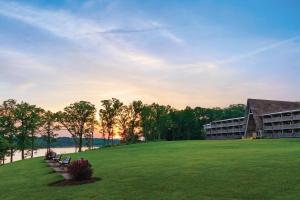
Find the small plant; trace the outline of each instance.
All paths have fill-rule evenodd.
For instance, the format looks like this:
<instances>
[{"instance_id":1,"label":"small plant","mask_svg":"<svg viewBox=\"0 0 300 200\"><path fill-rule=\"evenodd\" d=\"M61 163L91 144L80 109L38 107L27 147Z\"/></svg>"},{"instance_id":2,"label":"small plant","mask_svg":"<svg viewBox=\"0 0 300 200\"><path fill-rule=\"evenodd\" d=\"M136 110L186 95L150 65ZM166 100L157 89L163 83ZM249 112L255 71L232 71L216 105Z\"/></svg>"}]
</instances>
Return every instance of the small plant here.
<instances>
[{"instance_id":1,"label":"small plant","mask_svg":"<svg viewBox=\"0 0 300 200\"><path fill-rule=\"evenodd\" d=\"M88 160L80 159L81 160L76 160L70 163L70 164L68 167L68 171L74 180L79 181L86 180L90 180L92 176L93 171L91 165Z\"/></svg>"}]
</instances>

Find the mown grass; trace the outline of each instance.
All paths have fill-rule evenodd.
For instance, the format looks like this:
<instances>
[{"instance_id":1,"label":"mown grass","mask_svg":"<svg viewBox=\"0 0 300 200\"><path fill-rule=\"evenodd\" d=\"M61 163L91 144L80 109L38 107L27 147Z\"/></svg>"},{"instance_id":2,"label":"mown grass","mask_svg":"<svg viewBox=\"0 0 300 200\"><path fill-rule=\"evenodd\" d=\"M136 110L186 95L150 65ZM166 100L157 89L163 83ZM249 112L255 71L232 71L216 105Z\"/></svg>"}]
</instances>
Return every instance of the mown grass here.
<instances>
[{"instance_id":1,"label":"mown grass","mask_svg":"<svg viewBox=\"0 0 300 200\"><path fill-rule=\"evenodd\" d=\"M300 193L300 139L281 139L279 140L265 140L205 141L154 142L146 144L128 145L91 151L72 155L73 159L83 157L90 160L94 169L94 175L103 179L93 184L63 187L49 187L49 183L62 179L60 175L51 172L50 168L39 158L17 162L0 167L0 200L31 199L38 200L42 199L61 200L74 199L78 200L97 199L147 199L151 200L156 199L249 199L270 199L274 200L291 199L299 199Z\"/></svg>"}]
</instances>

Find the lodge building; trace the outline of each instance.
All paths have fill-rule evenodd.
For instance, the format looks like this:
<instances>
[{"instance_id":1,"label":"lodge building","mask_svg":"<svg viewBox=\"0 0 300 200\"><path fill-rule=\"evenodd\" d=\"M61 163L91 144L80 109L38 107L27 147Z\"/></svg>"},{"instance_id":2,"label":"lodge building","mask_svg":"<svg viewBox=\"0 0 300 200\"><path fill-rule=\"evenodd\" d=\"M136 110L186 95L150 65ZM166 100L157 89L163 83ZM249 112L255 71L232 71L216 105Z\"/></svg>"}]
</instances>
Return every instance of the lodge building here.
<instances>
[{"instance_id":1,"label":"lodge building","mask_svg":"<svg viewBox=\"0 0 300 200\"><path fill-rule=\"evenodd\" d=\"M204 125L205 134L207 139L230 139L253 138L281 138L300 137L300 102L275 101L271 100L248 99L247 104L245 115L244 117L222 120L218 121L214 121L209 124Z\"/></svg>"}]
</instances>

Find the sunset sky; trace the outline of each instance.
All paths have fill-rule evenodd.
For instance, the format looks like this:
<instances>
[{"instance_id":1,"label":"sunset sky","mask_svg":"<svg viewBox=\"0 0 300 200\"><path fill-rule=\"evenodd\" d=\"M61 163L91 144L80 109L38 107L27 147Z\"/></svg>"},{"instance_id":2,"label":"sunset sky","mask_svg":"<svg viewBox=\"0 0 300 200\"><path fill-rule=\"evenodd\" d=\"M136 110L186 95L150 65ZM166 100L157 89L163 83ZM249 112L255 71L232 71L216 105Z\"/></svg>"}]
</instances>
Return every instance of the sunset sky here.
<instances>
[{"instance_id":1,"label":"sunset sky","mask_svg":"<svg viewBox=\"0 0 300 200\"><path fill-rule=\"evenodd\" d=\"M65 0L16 1L0 0L0 100L11 98L22 100L56 111L75 101L86 100L100 106L100 100L115 97L126 103L139 99L147 103L157 102L163 104L169 104L180 109L187 105L204 107L223 106L236 103L245 103L248 97L255 98L278 99L295 101L300 100L300 11L300 1L260 1L226 1L193 0L188 1L122 0L77 1Z\"/></svg>"}]
</instances>

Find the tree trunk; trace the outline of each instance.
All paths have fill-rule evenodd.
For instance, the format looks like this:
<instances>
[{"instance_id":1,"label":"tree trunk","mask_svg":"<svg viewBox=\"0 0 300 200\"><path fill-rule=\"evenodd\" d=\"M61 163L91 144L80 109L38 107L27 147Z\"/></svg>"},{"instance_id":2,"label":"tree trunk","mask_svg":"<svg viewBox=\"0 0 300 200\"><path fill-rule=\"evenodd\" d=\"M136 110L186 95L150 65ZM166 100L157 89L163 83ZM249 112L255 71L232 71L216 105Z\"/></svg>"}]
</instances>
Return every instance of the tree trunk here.
<instances>
[{"instance_id":1,"label":"tree trunk","mask_svg":"<svg viewBox=\"0 0 300 200\"><path fill-rule=\"evenodd\" d=\"M34 139L32 134L31 145L31 158L33 158L34 150Z\"/></svg>"},{"instance_id":2,"label":"tree trunk","mask_svg":"<svg viewBox=\"0 0 300 200\"><path fill-rule=\"evenodd\" d=\"M48 122L47 135L47 141L46 139L47 143L47 152L50 152L51 141L51 137L49 127L50 126Z\"/></svg>"},{"instance_id":3,"label":"tree trunk","mask_svg":"<svg viewBox=\"0 0 300 200\"><path fill-rule=\"evenodd\" d=\"M10 163L14 162L13 161L13 158L14 150L11 146L10 151Z\"/></svg>"},{"instance_id":4,"label":"tree trunk","mask_svg":"<svg viewBox=\"0 0 300 200\"><path fill-rule=\"evenodd\" d=\"M72 135L72 140L73 138L75 148L75 152L77 152L77 148L78 144L77 146L77 140L75 135Z\"/></svg>"},{"instance_id":5,"label":"tree trunk","mask_svg":"<svg viewBox=\"0 0 300 200\"><path fill-rule=\"evenodd\" d=\"M21 152L21 157L23 161L25 157L24 154L24 149L22 149Z\"/></svg>"},{"instance_id":6,"label":"tree trunk","mask_svg":"<svg viewBox=\"0 0 300 200\"><path fill-rule=\"evenodd\" d=\"M92 132L92 138L91 145L91 149L95 148L94 147L94 132Z\"/></svg>"},{"instance_id":7,"label":"tree trunk","mask_svg":"<svg viewBox=\"0 0 300 200\"><path fill-rule=\"evenodd\" d=\"M49 140L51 140L50 135L48 135L47 142L47 152L50 152L51 141Z\"/></svg>"},{"instance_id":8,"label":"tree trunk","mask_svg":"<svg viewBox=\"0 0 300 200\"><path fill-rule=\"evenodd\" d=\"M82 135L80 135L79 138L79 148L78 152L81 152L82 150Z\"/></svg>"}]
</instances>

